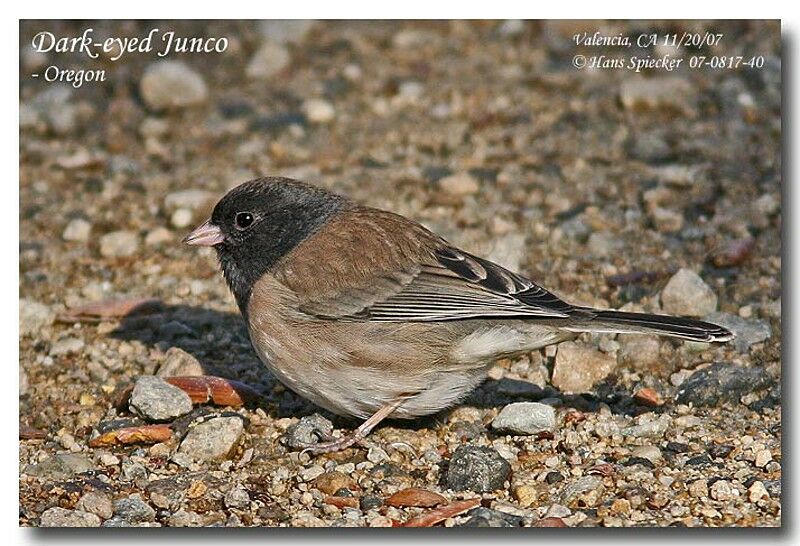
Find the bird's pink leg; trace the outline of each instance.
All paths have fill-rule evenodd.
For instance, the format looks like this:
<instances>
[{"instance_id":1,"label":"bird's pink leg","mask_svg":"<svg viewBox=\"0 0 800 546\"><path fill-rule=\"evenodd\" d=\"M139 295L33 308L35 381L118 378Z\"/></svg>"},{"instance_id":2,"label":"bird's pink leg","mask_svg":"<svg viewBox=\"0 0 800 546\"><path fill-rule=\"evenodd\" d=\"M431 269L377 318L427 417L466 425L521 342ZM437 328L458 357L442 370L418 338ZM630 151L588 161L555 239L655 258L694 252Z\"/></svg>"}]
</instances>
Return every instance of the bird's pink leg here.
<instances>
[{"instance_id":1,"label":"bird's pink leg","mask_svg":"<svg viewBox=\"0 0 800 546\"><path fill-rule=\"evenodd\" d=\"M308 452L314 455L339 451L347 448L364 439L382 420L386 418L400 406L408 397L402 397L382 407L365 421L351 434L325 442L310 444L303 449L302 453Z\"/></svg>"}]
</instances>

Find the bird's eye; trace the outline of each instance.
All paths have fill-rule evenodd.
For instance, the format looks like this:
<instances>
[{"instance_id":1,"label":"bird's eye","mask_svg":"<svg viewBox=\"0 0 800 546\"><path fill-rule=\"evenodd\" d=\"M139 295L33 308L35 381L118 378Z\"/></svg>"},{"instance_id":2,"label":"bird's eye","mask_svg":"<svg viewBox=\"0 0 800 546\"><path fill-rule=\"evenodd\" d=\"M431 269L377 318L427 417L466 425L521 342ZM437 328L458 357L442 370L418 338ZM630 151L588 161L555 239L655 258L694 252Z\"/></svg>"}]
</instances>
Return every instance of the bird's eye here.
<instances>
[{"instance_id":1,"label":"bird's eye","mask_svg":"<svg viewBox=\"0 0 800 546\"><path fill-rule=\"evenodd\" d=\"M248 212L238 212L235 217L235 224L238 229L245 229L249 227L253 223L254 219L253 215Z\"/></svg>"}]
</instances>

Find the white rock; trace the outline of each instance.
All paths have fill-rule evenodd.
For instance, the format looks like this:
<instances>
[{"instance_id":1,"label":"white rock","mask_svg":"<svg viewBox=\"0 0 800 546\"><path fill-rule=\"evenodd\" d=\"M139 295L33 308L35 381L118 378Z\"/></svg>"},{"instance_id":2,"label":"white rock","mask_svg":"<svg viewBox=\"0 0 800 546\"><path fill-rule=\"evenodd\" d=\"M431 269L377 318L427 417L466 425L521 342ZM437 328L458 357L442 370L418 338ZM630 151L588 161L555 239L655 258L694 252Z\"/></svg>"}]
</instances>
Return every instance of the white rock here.
<instances>
[{"instance_id":1,"label":"white rock","mask_svg":"<svg viewBox=\"0 0 800 546\"><path fill-rule=\"evenodd\" d=\"M755 466L759 468L763 468L772 460L772 456L769 450L764 449L757 452L755 456Z\"/></svg>"},{"instance_id":2,"label":"white rock","mask_svg":"<svg viewBox=\"0 0 800 546\"><path fill-rule=\"evenodd\" d=\"M55 313L47 306L41 303L27 299L19 299L19 333L21 336L38 333L41 328L48 326L54 322L55 318Z\"/></svg>"},{"instance_id":3,"label":"white rock","mask_svg":"<svg viewBox=\"0 0 800 546\"><path fill-rule=\"evenodd\" d=\"M79 510L70 510L59 507L52 507L42 513L40 520L40 527L99 527L101 523L100 519L97 515Z\"/></svg>"},{"instance_id":4,"label":"white rock","mask_svg":"<svg viewBox=\"0 0 800 546\"><path fill-rule=\"evenodd\" d=\"M217 417L193 426L189 431L179 447L179 454L185 455L199 462L225 459L237 443L244 432L243 420L238 417L231 416L229 417Z\"/></svg>"},{"instance_id":5,"label":"white rock","mask_svg":"<svg viewBox=\"0 0 800 546\"><path fill-rule=\"evenodd\" d=\"M147 106L153 110L176 109L202 104L208 98L208 89L201 75L181 61L164 60L152 63L147 67L140 83L140 91L143 99Z\"/></svg>"},{"instance_id":6,"label":"white rock","mask_svg":"<svg viewBox=\"0 0 800 546\"><path fill-rule=\"evenodd\" d=\"M748 491L748 497L750 501L754 503L765 498L769 498L770 497L769 493L761 481L755 481L750 487Z\"/></svg>"},{"instance_id":7,"label":"white rock","mask_svg":"<svg viewBox=\"0 0 800 546\"><path fill-rule=\"evenodd\" d=\"M190 210L183 208L179 208L174 211L170 219L171 224L175 227L181 229L185 228L191 225L193 220L193 214Z\"/></svg>"},{"instance_id":8,"label":"white rock","mask_svg":"<svg viewBox=\"0 0 800 546\"><path fill-rule=\"evenodd\" d=\"M702 317L715 311L717 306L717 296L707 284L695 273L688 269L682 268L670 279L662 291L661 296L662 307L666 313L687 316Z\"/></svg>"},{"instance_id":9,"label":"white rock","mask_svg":"<svg viewBox=\"0 0 800 546\"><path fill-rule=\"evenodd\" d=\"M290 54L287 48L279 43L271 42L264 42L259 48L250 60L245 71L247 77L251 79L268 79L280 73L290 65L291 59Z\"/></svg>"},{"instance_id":10,"label":"white rock","mask_svg":"<svg viewBox=\"0 0 800 546\"><path fill-rule=\"evenodd\" d=\"M535 402L520 402L506 405L492 422L492 428L496 430L525 435L535 434L544 431L551 431L556 427L555 410L550 406Z\"/></svg>"},{"instance_id":11,"label":"white rock","mask_svg":"<svg viewBox=\"0 0 800 546\"><path fill-rule=\"evenodd\" d=\"M473 176L466 172L462 172L447 176L439 180L439 187L444 191L452 195L463 196L472 195L478 192L479 188L479 183Z\"/></svg>"},{"instance_id":12,"label":"white rock","mask_svg":"<svg viewBox=\"0 0 800 546\"><path fill-rule=\"evenodd\" d=\"M301 20L285 20L271 19L269 20L263 20L258 22L258 28L262 36L271 41L282 44L287 43L300 43L314 25L315 21L307 19Z\"/></svg>"},{"instance_id":13,"label":"white rock","mask_svg":"<svg viewBox=\"0 0 800 546\"><path fill-rule=\"evenodd\" d=\"M589 391L593 385L600 381L613 371L616 365L616 358L601 352L591 347L573 342L566 342L558 345L552 379L552 384L565 393L581 393Z\"/></svg>"},{"instance_id":14,"label":"white rock","mask_svg":"<svg viewBox=\"0 0 800 546\"><path fill-rule=\"evenodd\" d=\"M83 340L73 337L68 337L55 342L49 352L50 356L61 356L80 352L85 345Z\"/></svg>"},{"instance_id":15,"label":"white rock","mask_svg":"<svg viewBox=\"0 0 800 546\"><path fill-rule=\"evenodd\" d=\"M192 210L197 210L210 205L214 200L217 195L209 191L195 188L168 193L164 200L164 208L168 211L173 211L180 208Z\"/></svg>"},{"instance_id":16,"label":"white rock","mask_svg":"<svg viewBox=\"0 0 800 546\"><path fill-rule=\"evenodd\" d=\"M168 242L173 241L173 233L169 229L162 227L158 227L148 232L145 238L145 244L148 246L154 246L162 244Z\"/></svg>"},{"instance_id":17,"label":"white rock","mask_svg":"<svg viewBox=\"0 0 800 546\"><path fill-rule=\"evenodd\" d=\"M86 242L89 238L92 226L88 221L80 218L77 218L70 221L65 228L62 236L65 241Z\"/></svg>"},{"instance_id":18,"label":"white rock","mask_svg":"<svg viewBox=\"0 0 800 546\"><path fill-rule=\"evenodd\" d=\"M336 113L332 104L322 99L309 99L303 103L302 108L306 116L311 123L321 124L330 123L335 117Z\"/></svg>"},{"instance_id":19,"label":"white rock","mask_svg":"<svg viewBox=\"0 0 800 546\"><path fill-rule=\"evenodd\" d=\"M139 246L139 238L138 234L132 231L127 231L124 230L107 233L100 238L100 254L104 257L127 257L135 254Z\"/></svg>"}]
</instances>

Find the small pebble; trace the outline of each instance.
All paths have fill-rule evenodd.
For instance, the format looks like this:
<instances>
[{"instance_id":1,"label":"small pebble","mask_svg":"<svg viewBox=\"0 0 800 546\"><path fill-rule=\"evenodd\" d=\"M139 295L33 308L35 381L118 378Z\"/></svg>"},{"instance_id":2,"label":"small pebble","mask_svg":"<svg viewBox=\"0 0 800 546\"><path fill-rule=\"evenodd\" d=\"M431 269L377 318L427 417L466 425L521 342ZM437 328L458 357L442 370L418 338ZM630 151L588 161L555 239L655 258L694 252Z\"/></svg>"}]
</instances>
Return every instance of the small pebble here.
<instances>
[{"instance_id":1,"label":"small pebble","mask_svg":"<svg viewBox=\"0 0 800 546\"><path fill-rule=\"evenodd\" d=\"M168 60L153 62L145 70L140 83L140 91L143 99L147 106L153 110L178 109L197 105L205 102L208 96L208 89L201 75L182 61Z\"/></svg>"},{"instance_id":2,"label":"small pebble","mask_svg":"<svg viewBox=\"0 0 800 546\"><path fill-rule=\"evenodd\" d=\"M305 449L309 444L318 443L321 436L329 436L333 431L333 424L327 419L316 413L310 416L304 416L296 423L289 426L284 435L283 440L288 447L295 449Z\"/></svg>"},{"instance_id":3,"label":"small pebble","mask_svg":"<svg viewBox=\"0 0 800 546\"><path fill-rule=\"evenodd\" d=\"M39 302L28 299L19 299L19 334L22 336L38 333L40 329L50 325L55 321L55 313L46 305Z\"/></svg>"},{"instance_id":4,"label":"small pebble","mask_svg":"<svg viewBox=\"0 0 800 546\"><path fill-rule=\"evenodd\" d=\"M170 223L176 228L182 229L187 227L191 225L193 221L193 214L190 210L183 208L179 208L173 212L170 218Z\"/></svg>"},{"instance_id":5,"label":"small pebble","mask_svg":"<svg viewBox=\"0 0 800 546\"><path fill-rule=\"evenodd\" d=\"M213 418L191 427L181 444L178 451L181 454L187 455L198 462L218 460L226 458L238 442L244 432L244 423L240 417L231 416Z\"/></svg>"},{"instance_id":6,"label":"small pebble","mask_svg":"<svg viewBox=\"0 0 800 546\"><path fill-rule=\"evenodd\" d=\"M336 112L332 104L322 99L309 99L303 103L302 108L306 116L311 123L320 124L325 124L331 122L335 118Z\"/></svg>"},{"instance_id":7,"label":"small pebble","mask_svg":"<svg viewBox=\"0 0 800 546\"><path fill-rule=\"evenodd\" d=\"M459 446L451 458L445 479L445 483L448 488L457 491L487 492L502 488L512 472L508 462L494 449L480 446Z\"/></svg>"},{"instance_id":8,"label":"small pebble","mask_svg":"<svg viewBox=\"0 0 800 546\"><path fill-rule=\"evenodd\" d=\"M62 237L65 241L82 242L87 242L91 233L92 224L81 218L77 218L70 221L65 228Z\"/></svg>"},{"instance_id":9,"label":"small pebble","mask_svg":"<svg viewBox=\"0 0 800 546\"><path fill-rule=\"evenodd\" d=\"M129 404L131 411L147 419L155 421L167 421L188 413L192 408L192 401L187 393L158 377L152 376L143 376L138 378L132 392Z\"/></svg>"},{"instance_id":10,"label":"small pebble","mask_svg":"<svg viewBox=\"0 0 800 546\"><path fill-rule=\"evenodd\" d=\"M39 527L99 527L101 523L100 518L95 514L80 510L70 510L59 507L52 507L43 512L40 519Z\"/></svg>"},{"instance_id":11,"label":"small pebble","mask_svg":"<svg viewBox=\"0 0 800 546\"><path fill-rule=\"evenodd\" d=\"M527 435L535 434L544 431L552 431L555 427L555 410L550 406L535 402L520 402L505 406L492 422L492 428L499 431Z\"/></svg>"},{"instance_id":12,"label":"small pebble","mask_svg":"<svg viewBox=\"0 0 800 546\"><path fill-rule=\"evenodd\" d=\"M672 276L662 291L661 296L662 305L665 312L671 314L698 317L703 317L715 311L717 307L717 297L709 286L693 271L683 268Z\"/></svg>"},{"instance_id":13,"label":"small pebble","mask_svg":"<svg viewBox=\"0 0 800 546\"><path fill-rule=\"evenodd\" d=\"M270 41L267 41L261 45L250 60L245 70L246 76L251 79L257 79L262 80L271 78L277 75L289 66L291 62L291 57L289 51L284 45Z\"/></svg>"},{"instance_id":14,"label":"small pebble","mask_svg":"<svg viewBox=\"0 0 800 546\"><path fill-rule=\"evenodd\" d=\"M770 496L769 493L761 481L755 481L748 490L748 497L750 501L754 503L766 498L767 500Z\"/></svg>"},{"instance_id":15,"label":"small pebble","mask_svg":"<svg viewBox=\"0 0 800 546\"><path fill-rule=\"evenodd\" d=\"M103 519L111 518L113 514L113 507L110 497L104 493L94 491L86 493L82 496L76 505L76 508L85 512L94 514Z\"/></svg>"},{"instance_id":16,"label":"small pebble","mask_svg":"<svg viewBox=\"0 0 800 546\"><path fill-rule=\"evenodd\" d=\"M250 497L248 491L242 487L236 487L227 492L224 498L225 507L234 508L244 509L248 507L250 503Z\"/></svg>"},{"instance_id":17,"label":"small pebble","mask_svg":"<svg viewBox=\"0 0 800 546\"><path fill-rule=\"evenodd\" d=\"M139 237L137 233L130 231L115 231L103 235L100 239L100 255L107 258L122 257L129 257L136 253L139 247Z\"/></svg>"},{"instance_id":18,"label":"small pebble","mask_svg":"<svg viewBox=\"0 0 800 546\"><path fill-rule=\"evenodd\" d=\"M49 355L55 357L78 353L84 348L85 344L82 339L72 337L68 337L60 340L53 344L49 352Z\"/></svg>"},{"instance_id":19,"label":"small pebble","mask_svg":"<svg viewBox=\"0 0 800 546\"><path fill-rule=\"evenodd\" d=\"M199 361L193 355L178 347L170 347L166 353L164 362L160 366L156 374L159 377L192 376L201 376L205 373L203 368Z\"/></svg>"},{"instance_id":20,"label":"small pebble","mask_svg":"<svg viewBox=\"0 0 800 546\"><path fill-rule=\"evenodd\" d=\"M477 180L468 173L464 172L444 177L438 181L439 187L444 191L449 194L457 196L464 196L476 194L479 189L479 184Z\"/></svg>"},{"instance_id":21,"label":"small pebble","mask_svg":"<svg viewBox=\"0 0 800 546\"><path fill-rule=\"evenodd\" d=\"M755 456L755 467L762 468L766 467L769 462L772 461L772 456L769 450L764 449L757 452Z\"/></svg>"},{"instance_id":22,"label":"small pebble","mask_svg":"<svg viewBox=\"0 0 800 546\"><path fill-rule=\"evenodd\" d=\"M684 404L692 403L696 406L714 406L727 401L738 401L741 396L747 393L767 388L773 382L766 370L760 367L747 368L725 363L715 363L710 366L694 373L680 385L676 399L677 403Z\"/></svg>"},{"instance_id":23,"label":"small pebble","mask_svg":"<svg viewBox=\"0 0 800 546\"><path fill-rule=\"evenodd\" d=\"M592 387L610 374L616 368L616 358L606 354L592 347L574 342L565 342L558 345L553 371L552 384L564 393L579 393L588 392Z\"/></svg>"}]
</instances>

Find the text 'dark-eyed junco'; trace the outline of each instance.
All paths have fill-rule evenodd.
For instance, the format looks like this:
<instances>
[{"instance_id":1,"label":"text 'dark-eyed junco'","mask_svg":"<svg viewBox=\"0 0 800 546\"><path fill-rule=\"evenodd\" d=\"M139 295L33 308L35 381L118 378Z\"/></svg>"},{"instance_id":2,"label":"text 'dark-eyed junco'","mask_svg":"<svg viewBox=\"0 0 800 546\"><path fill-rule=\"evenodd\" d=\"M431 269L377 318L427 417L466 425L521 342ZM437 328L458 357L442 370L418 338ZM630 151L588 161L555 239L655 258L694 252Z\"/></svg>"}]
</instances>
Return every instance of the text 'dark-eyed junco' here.
<instances>
[{"instance_id":1,"label":"text 'dark-eyed junco'","mask_svg":"<svg viewBox=\"0 0 800 546\"><path fill-rule=\"evenodd\" d=\"M431 414L458 403L485 379L488 367L497 359L525 353L572 338L582 332L645 333L705 342L726 342L734 337L727 329L702 321L668 316L595 309L571 305L525 277L455 247L417 223L396 214L356 204L349 199L294 180L272 177L253 180L234 188L217 203L211 217L183 240L188 244L215 248L226 280L247 323L252 343L261 360L281 382L313 403L336 414L366 419L352 435L308 447L315 454L345 448L364 438L385 417L408 419Z\"/></svg>"}]
</instances>

